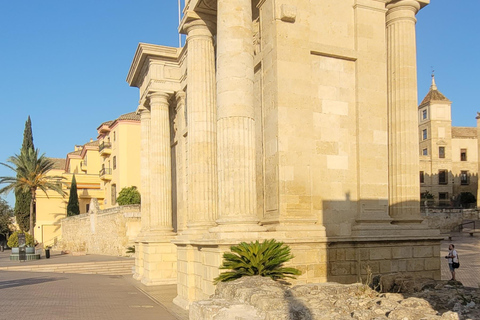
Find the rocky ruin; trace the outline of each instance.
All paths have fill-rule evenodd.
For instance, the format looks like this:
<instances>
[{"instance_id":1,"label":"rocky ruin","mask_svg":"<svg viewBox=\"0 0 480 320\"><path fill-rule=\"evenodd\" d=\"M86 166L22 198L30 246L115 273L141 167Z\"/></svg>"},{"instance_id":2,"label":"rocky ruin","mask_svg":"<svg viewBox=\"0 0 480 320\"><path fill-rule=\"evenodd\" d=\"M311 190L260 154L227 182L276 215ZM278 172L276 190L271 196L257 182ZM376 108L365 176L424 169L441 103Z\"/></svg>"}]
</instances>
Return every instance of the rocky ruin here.
<instances>
[{"instance_id":1,"label":"rocky ruin","mask_svg":"<svg viewBox=\"0 0 480 320\"><path fill-rule=\"evenodd\" d=\"M370 285L381 291L396 291L394 292L379 292L362 283L346 285L334 283L309 284L292 286L261 277L246 277L230 282L218 284L215 293L210 299L193 303L190 309L190 320L199 320L336 320L356 319L361 320L420 320L449 319L453 320L480 319L480 289L463 287L459 282L440 281L414 278L410 276L397 274L374 279Z\"/></svg>"}]
</instances>

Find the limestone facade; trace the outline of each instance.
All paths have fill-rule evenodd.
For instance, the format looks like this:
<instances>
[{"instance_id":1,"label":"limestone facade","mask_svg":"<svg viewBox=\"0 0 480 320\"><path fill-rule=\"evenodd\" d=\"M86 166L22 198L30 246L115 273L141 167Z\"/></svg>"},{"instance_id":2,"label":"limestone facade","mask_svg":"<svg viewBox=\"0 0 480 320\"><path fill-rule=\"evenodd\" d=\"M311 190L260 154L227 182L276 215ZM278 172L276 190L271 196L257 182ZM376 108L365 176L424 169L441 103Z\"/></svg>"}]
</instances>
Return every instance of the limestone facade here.
<instances>
[{"instance_id":1,"label":"limestone facade","mask_svg":"<svg viewBox=\"0 0 480 320\"><path fill-rule=\"evenodd\" d=\"M421 193L427 192L434 196L433 200L429 201L429 206L435 205L446 206L459 205L457 199L462 192L469 192L477 197L478 187L478 127L452 127L451 109L453 103L438 90L434 77L432 75L432 84L428 93L418 107L418 132L420 163L420 189Z\"/></svg>"},{"instance_id":2,"label":"limestone facade","mask_svg":"<svg viewBox=\"0 0 480 320\"><path fill-rule=\"evenodd\" d=\"M139 43L126 81L141 92L137 112L141 115L142 199L142 229L137 239L135 278L147 284L177 283L178 293L175 303L186 308L193 302L214 293L213 279L218 275L222 254L237 242L275 238L290 245L295 256L290 264L304 270L297 282L357 281L368 265L376 274L406 271L436 278L440 276L439 233L421 222L420 207L416 71L415 15L429 0L349 0L345 1L219 0L187 0L179 30L186 35L186 46L179 48Z\"/></svg>"}]
</instances>

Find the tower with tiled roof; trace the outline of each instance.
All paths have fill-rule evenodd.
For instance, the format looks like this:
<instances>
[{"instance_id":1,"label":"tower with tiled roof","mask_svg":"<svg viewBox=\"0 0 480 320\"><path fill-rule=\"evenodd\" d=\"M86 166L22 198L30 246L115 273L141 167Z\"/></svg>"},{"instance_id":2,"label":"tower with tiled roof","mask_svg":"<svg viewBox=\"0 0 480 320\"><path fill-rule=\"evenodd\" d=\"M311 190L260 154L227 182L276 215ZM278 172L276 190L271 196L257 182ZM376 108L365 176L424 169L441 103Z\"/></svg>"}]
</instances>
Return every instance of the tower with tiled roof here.
<instances>
[{"instance_id":1,"label":"tower with tiled roof","mask_svg":"<svg viewBox=\"0 0 480 320\"><path fill-rule=\"evenodd\" d=\"M461 192L470 192L475 195L477 194L478 158L477 133L474 127L452 127L451 108L452 102L438 90L434 75L432 75L432 83L429 91L418 107L420 159L420 172L421 194L427 192L433 195L435 204L448 206L457 204L456 199Z\"/></svg>"},{"instance_id":2,"label":"tower with tiled roof","mask_svg":"<svg viewBox=\"0 0 480 320\"><path fill-rule=\"evenodd\" d=\"M444 96L438 89L436 84L434 75L432 75L432 83L428 92L418 107L420 159L420 179L422 192L428 191L434 195L436 201L446 205L450 203L450 199L452 195L452 161L451 144L452 140L451 101Z\"/></svg>"}]
</instances>

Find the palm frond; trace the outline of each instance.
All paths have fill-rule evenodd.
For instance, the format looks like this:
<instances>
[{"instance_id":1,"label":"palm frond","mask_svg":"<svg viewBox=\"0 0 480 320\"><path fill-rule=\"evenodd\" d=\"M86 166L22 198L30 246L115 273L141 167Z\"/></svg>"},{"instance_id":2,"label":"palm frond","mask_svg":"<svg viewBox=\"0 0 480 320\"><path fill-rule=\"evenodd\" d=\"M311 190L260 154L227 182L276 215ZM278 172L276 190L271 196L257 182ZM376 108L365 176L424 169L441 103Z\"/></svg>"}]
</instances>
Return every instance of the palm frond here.
<instances>
[{"instance_id":1,"label":"palm frond","mask_svg":"<svg viewBox=\"0 0 480 320\"><path fill-rule=\"evenodd\" d=\"M223 263L219 268L231 270L220 274L217 278L214 279L214 283L230 281L246 276L258 275L271 278L275 280L290 278L294 278L302 273L297 269L293 268L283 267L284 263L295 257L291 253L290 248L282 242L277 242L274 238L260 243L258 240L254 242L248 243L243 242L230 248L231 252L227 252L223 254Z\"/></svg>"}]
</instances>

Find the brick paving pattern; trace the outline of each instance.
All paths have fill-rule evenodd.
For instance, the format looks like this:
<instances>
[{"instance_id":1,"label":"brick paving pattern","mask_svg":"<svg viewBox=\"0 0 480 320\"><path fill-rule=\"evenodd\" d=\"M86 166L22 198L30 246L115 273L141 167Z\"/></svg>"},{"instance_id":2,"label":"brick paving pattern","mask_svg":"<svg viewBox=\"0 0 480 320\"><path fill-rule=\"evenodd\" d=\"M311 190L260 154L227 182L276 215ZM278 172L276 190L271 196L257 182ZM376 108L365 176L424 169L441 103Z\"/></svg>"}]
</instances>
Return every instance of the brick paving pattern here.
<instances>
[{"instance_id":1,"label":"brick paving pattern","mask_svg":"<svg viewBox=\"0 0 480 320\"><path fill-rule=\"evenodd\" d=\"M177 319L161 305L152 300L121 276L88 275L2 271L0 278L0 288L2 295L0 301L0 319L50 319L55 320L100 319L104 320L111 319L152 319L172 320Z\"/></svg>"}]
</instances>

